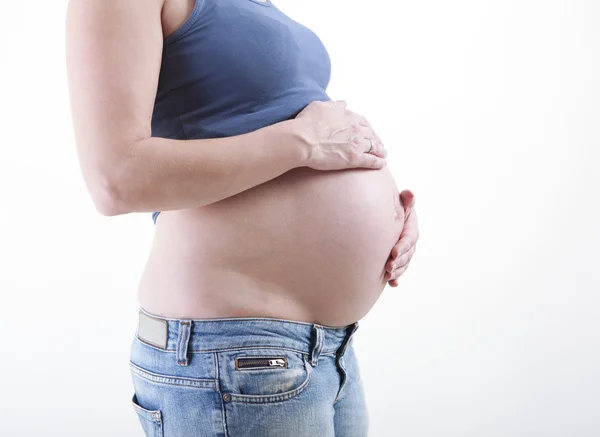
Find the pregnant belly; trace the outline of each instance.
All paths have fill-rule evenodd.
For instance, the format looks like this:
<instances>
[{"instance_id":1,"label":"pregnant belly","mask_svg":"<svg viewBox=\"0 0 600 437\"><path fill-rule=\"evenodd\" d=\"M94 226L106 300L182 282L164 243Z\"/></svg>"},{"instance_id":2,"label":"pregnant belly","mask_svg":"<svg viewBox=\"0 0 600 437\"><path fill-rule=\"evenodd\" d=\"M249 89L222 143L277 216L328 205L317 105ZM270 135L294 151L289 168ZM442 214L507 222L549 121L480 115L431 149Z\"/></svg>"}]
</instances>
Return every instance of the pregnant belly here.
<instances>
[{"instance_id":1,"label":"pregnant belly","mask_svg":"<svg viewBox=\"0 0 600 437\"><path fill-rule=\"evenodd\" d=\"M387 283L384 279L385 264L402 230L404 217L393 176L387 167L380 170L354 169L339 171L319 171L303 167L294 169L272 180L216 203L199 208L164 212L159 215L152 250L139 286L138 296L141 306L151 312L171 317L210 318L215 317L272 317L313 322L334 326L342 326L362 318L375 303Z\"/></svg>"}]
</instances>

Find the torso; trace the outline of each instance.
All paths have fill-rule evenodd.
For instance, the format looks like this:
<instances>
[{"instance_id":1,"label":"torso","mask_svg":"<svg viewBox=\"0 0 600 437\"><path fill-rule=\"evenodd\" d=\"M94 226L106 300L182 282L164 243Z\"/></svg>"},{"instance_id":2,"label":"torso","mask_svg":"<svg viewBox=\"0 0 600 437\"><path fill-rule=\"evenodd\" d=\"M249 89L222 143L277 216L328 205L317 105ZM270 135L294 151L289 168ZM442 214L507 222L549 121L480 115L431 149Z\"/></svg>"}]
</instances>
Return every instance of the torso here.
<instances>
[{"instance_id":1,"label":"torso","mask_svg":"<svg viewBox=\"0 0 600 437\"><path fill-rule=\"evenodd\" d=\"M304 167L294 169L270 181L218 202L200 208L163 212L157 217L154 241L138 290L139 304L149 312L175 318L270 317L318 323L331 326L343 326L363 318L377 300L386 285L384 266L402 230L404 219L398 188L388 167L379 170L357 169L323 172ZM170 0L182 6L163 9L163 26L166 35L184 21L193 4L193 0Z\"/></svg>"}]
</instances>

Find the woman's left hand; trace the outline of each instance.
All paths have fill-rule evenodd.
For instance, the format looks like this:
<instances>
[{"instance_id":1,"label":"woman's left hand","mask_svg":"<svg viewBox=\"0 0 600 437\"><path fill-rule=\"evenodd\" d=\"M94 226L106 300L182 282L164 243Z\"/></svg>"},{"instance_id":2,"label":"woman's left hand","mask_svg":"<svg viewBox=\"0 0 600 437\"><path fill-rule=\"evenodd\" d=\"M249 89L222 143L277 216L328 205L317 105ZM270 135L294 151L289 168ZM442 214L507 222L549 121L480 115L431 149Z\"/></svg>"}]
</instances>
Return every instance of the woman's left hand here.
<instances>
[{"instance_id":1,"label":"woman's left hand","mask_svg":"<svg viewBox=\"0 0 600 437\"><path fill-rule=\"evenodd\" d=\"M400 200L405 212L404 222L404 226L398 242L393 247L389 258L386 264L385 278L391 287L398 287L397 279L405 272L416 249L416 244L419 238L419 234L417 216L414 207L415 203L414 194L409 190L405 190L400 193Z\"/></svg>"}]
</instances>

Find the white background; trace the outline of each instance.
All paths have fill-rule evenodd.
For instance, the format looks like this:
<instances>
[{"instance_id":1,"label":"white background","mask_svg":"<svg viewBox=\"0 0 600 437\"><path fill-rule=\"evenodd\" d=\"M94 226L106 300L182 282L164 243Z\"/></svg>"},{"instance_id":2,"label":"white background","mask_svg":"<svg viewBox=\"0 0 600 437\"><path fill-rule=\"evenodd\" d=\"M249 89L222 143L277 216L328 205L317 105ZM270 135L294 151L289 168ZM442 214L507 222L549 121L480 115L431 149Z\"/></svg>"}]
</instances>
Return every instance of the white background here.
<instances>
[{"instance_id":1,"label":"white background","mask_svg":"<svg viewBox=\"0 0 600 437\"><path fill-rule=\"evenodd\" d=\"M288 15L313 29L325 42L333 63L330 97L349 101L349 108L366 116L385 142L398 187L414 190L422 235L416 255L397 288L388 287L370 314L362 320L355 341L371 415L371 436L446 437L594 437L600 435L600 328L599 324L600 166L600 2L579 0L426 1L274 0ZM127 360L136 320L135 288L146 259L154 228L149 213L104 218L95 211L80 174L72 132L64 59L64 23L67 1L1 1L0 58L1 97L0 220L0 436L143 436L130 402L132 391Z\"/></svg>"}]
</instances>

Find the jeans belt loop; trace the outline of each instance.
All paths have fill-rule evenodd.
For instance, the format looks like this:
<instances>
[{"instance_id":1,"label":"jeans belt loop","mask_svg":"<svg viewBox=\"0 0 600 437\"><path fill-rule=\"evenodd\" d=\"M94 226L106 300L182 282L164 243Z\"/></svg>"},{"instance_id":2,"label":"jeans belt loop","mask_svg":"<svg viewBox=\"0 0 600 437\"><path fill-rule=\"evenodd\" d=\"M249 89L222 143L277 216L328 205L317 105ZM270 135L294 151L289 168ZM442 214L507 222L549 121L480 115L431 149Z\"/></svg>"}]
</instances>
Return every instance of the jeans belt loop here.
<instances>
[{"instance_id":1,"label":"jeans belt loop","mask_svg":"<svg viewBox=\"0 0 600 437\"><path fill-rule=\"evenodd\" d=\"M346 335L344 340L341 346L337 352L336 351L336 355L338 355L338 359L344 356L346 350L348 346L351 342L354 334L358 328L359 327L358 322L354 322L346 327Z\"/></svg>"},{"instance_id":2,"label":"jeans belt loop","mask_svg":"<svg viewBox=\"0 0 600 437\"><path fill-rule=\"evenodd\" d=\"M190 338L191 328L191 320L180 320L179 323L178 335L177 346L176 354L177 364L181 366L188 366L188 347Z\"/></svg>"},{"instance_id":3,"label":"jeans belt loop","mask_svg":"<svg viewBox=\"0 0 600 437\"><path fill-rule=\"evenodd\" d=\"M312 332L314 333L313 337L314 341L312 342L312 346L310 350L310 361L312 366L314 367L318 364L318 359L322 351L323 347L323 340L324 336L323 327L317 324L313 324L313 328Z\"/></svg>"}]
</instances>

